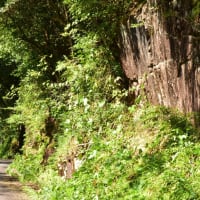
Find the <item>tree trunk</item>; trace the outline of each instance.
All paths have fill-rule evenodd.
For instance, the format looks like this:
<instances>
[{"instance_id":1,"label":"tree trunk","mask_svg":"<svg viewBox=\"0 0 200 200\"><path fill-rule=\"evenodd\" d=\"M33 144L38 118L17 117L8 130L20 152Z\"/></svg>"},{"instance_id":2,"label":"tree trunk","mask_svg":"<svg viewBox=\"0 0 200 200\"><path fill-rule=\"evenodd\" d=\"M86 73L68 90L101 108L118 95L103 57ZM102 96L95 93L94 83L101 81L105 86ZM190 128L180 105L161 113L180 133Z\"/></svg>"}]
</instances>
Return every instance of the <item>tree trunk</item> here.
<instances>
[{"instance_id":1,"label":"tree trunk","mask_svg":"<svg viewBox=\"0 0 200 200\"><path fill-rule=\"evenodd\" d=\"M134 8L131 13L128 20L121 26L121 62L126 75L134 86L139 87L142 83L144 86L144 90L148 100L154 104L159 104L180 109L180 110L185 112L200 111L200 44L200 29L198 29L198 17L192 19L192 1L185 0L179 1L165 1L147 0L147 2Z\"/></svg>"}]
</instances>

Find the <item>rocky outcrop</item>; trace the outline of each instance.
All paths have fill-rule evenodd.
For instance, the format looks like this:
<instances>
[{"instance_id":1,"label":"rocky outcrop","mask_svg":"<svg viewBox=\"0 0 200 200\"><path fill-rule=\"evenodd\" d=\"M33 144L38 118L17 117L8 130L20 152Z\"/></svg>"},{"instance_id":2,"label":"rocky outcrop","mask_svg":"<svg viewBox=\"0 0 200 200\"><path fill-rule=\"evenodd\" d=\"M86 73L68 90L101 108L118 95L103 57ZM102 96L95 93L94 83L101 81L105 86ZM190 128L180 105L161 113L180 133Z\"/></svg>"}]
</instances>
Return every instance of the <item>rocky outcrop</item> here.
<instances>
[{"instance_id":1,"label":"rocky outcrop","mask_svg":"<svg viewBox=\"0 0 200 200\"><path fill-rule=\"evenodd\" d=\"M138 5L133 8L128 20L121 26L121 62L126 75L134 86L144 85L144 90L148 100L154 104L159 104L180 109L185 112L200 111L200 43L200 29L198 29L198 17L192 19L192 1L180 0L182 1L166 1L148 0L143 3Z\"/></svg>"}]
</instances>

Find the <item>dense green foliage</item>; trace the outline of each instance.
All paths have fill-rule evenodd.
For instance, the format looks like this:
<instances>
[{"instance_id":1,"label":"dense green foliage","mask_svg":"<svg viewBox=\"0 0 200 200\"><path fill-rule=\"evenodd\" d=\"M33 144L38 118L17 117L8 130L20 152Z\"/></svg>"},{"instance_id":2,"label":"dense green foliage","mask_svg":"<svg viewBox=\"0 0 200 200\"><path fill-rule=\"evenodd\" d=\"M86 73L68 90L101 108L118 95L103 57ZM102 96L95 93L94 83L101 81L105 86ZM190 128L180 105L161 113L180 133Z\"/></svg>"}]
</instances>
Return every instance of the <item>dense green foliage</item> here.
<instances>
[{"instance_id":1,"label":"dense green foliage","mask_svg":"<svg viewBox=\"0 0 200 200\"><path fill-rule=\"evenodd\" d=\"M41 160L41 154L34 155L30 160L27 158L25 163L19 156L16 160L11 171L19 173L20 177L25 180L33 180L42 189L38 191L28 190L33 199L121 199L200 199L200 193L198 185L200 177L199 170L200 165L199 158L200 153L199 148L200 146L198 133L182 114L162 107L158 108L149 106L142 107L138 106L133 106L128 108L122 104L105 104L105 102L100 102L96 103L80 101L66 116L66 129L63 135L58 136L58 145L55 153L49 161L49 165L43 170L37 165ZM82 160L82 165L70 180L63 180L58 174L56 165L61 157L66 155L72 151L76 151L78 159ZM78 143L76 146L70 144L71 138L77 137ZM81 118L79 116L81 111Z\"/></svg>"},{"instance_id":2,"label":"dense green foliage","mask_svg":"<svg viewBox=\"0 0 200 200\"><path fill-rule=\"evenodd\" d=\"M127 88L127 81L120 66L119 45L120 24L128 17L129 7L133 1L128 0L104 0L100 1L68 0L63 1L59 0L7 0L0 3L1 8L0 15L0 70L1 74L0 83L0 157L16 157L9 170L11 174L18 176L20 180L36 186L38 190L28 190L33 199L51 200L68 199L186 199L200 199L200 191L198 187L200 177L199 168L199 148L198 133L181 113L164 108L158 108L150 106L142 95L135 99L131 99L135 104L129 107L127 101L132 91ZM58 163L66 159L70 154L82 163L71 179L65 180L58 175ZM198 11L198 2L194 1L195 8L193 12L196 18ZM135 6L143 4L144 0L134 1Z\"/></svg>"},{"instance_id":3,"label":"dense green foliage","mask_svg":"<svg viewBox=\"0 0 200 200\"><path fill-rule=\"evenodd\" d=\"M13 148L19 151L21 145L15 142L18 137L22 134L19 127L22 125L26 127L26 136L32 138L37 137L36 133L41 134L42 130L45 125L45 119L51 114L49 110L51 99L56 101L56 93L52 93L51 89L47 88L47 84L53 83L57 83L61 81L60 74L55 70L57 62L62 60L66 56L70 56L71 41L68 36L65 37L61 36L68 21L68 18L65 6L61 1L19 1L8 1L1 10L0 17L1 24L0 28L1 34L1 38L0 42L1 50L0 57L2 61L1 67L2 75L6 74L1 81L2 85L1 97L5 100L0 102L1 106L4 110L9 108L9 113L8 111L1 114L2 119L3 119L1 123L5 130L9 132L10 126L15 126L11 129L15 133L8 136L2 132L1 137L4 142L9 136L9 141L14 141L14 146L5 146L5 142L2 143L2 152L7 151L11 154ZM14 106L11 110L10 108Z\"/></svg>"}]
</instances>

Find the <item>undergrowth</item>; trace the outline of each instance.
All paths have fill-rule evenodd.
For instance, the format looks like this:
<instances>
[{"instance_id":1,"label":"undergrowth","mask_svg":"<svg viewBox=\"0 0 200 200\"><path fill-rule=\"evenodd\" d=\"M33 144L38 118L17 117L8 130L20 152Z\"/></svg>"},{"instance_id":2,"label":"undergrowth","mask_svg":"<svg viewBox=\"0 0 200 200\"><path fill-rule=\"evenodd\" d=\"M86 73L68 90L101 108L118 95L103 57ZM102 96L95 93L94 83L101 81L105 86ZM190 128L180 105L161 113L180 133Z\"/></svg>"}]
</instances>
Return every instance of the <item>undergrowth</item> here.
<instances>
[{"instance_id":1,"label":"undergrowth","mask_svg":"<svg viewBox=\"0 0 200 200\"><path fill-rule=\"evenodd\" d=\"M199 158L200 152L200 144L198 140L198 133L193 127L186 117L180 113L163 107L158 107L146 106L142 108L135 106L128 108L121 104L115 105L108 105L104 104L99 110L95 110L92 116L90 111L90 116L84 115L85 119L82 117L76 120L85 120L78 123L87 123L86 128L70 126L70 121L66 121L67 126L66 133L67 137L63 141L63 135L58 137L58 142L57 151L51 159L53 161L42 171L33 171L30 169L32 176L36 176L35 183L39 184L40 190L36 191L29 191L34 199L48 200L65 199L103 199L107 200L116 199L150 199L179 199L184 200L200 198L200 190L198 186L200 179L200 162ZM58 176L55 163L62 154L66 155L70 148L69 143L72 137L76 137L79 145L85 142L90 143L89 147L85 148L81 148L77 149L78 155L82 161L82 165L75 173L72 179L64 180ZM26 160L26 165L33 164L33 160ZM96 116L96 122L91 122L89 118ZM16 164L20 165L20 162L16 162L14 167L19 168ZM63 147L68 145L67 149ZM89 124L93 123L93 127Z\"/></svg>"},{"instance_id":2,"label":"undergrowth","mask_svg":"<svg viewBox=\"0 0 200 200\"><path fill-rule=\"evenodd\" d=\"M84 38L85 50L83 45L82 54L76 59L61 61L57 67L57 71L62 73L67 80L63 86L67 85L67 91L61 91L63 84L45 84L45 90L36 81L31 85L25 84L31 79L38 80L41 74L30 72L20 90L21 96L17 102L16 115L11 116L10 121L18 122L21 118L27 127L23 155L17 156L10 168L10 173L18 176L21 180L37 186L35 190L27 189L34 200L105 200L119 199L155 200L159 199L179 200L200 199L200 190L198 186L200 179L200 162L199 158L200 152L200 145L198 132L184 115L177 111L162 107L154 107L136 100L136 104L130 107L123 103L123 99L127 97L128 91L120 89L118 81L121 80L117 75L118 66L110 57L109 64L104 58L109 56L107 49L100 47L91 48L98 40L93 33ZM73 175L71 179L64 180L58 176L57 164L71 154L75 155L77 160L81 161L81 165ZM52 119L57 119L58 126L56 133L47 131L44 120L51 114ZM42 164L45 150L51 145L55 150L48 159L46 165ZM111 69L115 70L115 76L111 74ZM83 42L83 37L77 45Z\"/></svg>"}]
</instances>

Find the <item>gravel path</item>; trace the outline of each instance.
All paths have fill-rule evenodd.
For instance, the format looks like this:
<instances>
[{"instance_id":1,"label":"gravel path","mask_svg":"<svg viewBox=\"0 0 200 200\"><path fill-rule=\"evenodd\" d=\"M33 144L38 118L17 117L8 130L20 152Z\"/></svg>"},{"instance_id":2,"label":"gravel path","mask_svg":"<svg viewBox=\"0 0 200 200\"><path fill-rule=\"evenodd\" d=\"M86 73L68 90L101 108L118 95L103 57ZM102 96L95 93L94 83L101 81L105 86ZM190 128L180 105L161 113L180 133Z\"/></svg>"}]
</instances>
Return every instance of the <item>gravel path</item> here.
<instances>
[{"instance_id":1,"label":"gravel path","mask_svg":"<svg viewBox=\"0 0 200 200\"><path fill-rule=\"evenodd\" d=\"M13 178L8 175L7 175L5 171L8 166L11 162L12 161L6 160L0 160L0 200L28 200L27 196L22 192L20 183L14 178Z\"/></svg>"}]
</instances>

